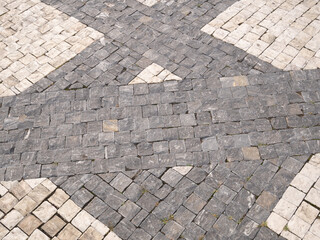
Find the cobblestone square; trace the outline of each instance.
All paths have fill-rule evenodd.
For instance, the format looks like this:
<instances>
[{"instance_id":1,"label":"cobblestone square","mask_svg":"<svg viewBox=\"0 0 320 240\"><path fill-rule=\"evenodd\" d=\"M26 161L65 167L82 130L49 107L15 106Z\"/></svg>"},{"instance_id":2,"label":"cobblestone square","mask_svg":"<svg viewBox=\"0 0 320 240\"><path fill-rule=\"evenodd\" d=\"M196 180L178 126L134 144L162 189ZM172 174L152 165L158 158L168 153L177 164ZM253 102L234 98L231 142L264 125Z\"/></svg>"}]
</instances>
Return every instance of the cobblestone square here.
<instances>
[{"instance_id":1,"label":"cobblestone square","mask_svg":"<svg viewBox=\"0 0 320 240\"><path fill-rule=\"evenodd\" d=\"M320 31L320 15L319 0L227 0L120 0L0 0L0 240L45 239L150 240L214 240L218 239L295 240L320 240L320 71L319 67Z\"/></svg>"}]
</instances>

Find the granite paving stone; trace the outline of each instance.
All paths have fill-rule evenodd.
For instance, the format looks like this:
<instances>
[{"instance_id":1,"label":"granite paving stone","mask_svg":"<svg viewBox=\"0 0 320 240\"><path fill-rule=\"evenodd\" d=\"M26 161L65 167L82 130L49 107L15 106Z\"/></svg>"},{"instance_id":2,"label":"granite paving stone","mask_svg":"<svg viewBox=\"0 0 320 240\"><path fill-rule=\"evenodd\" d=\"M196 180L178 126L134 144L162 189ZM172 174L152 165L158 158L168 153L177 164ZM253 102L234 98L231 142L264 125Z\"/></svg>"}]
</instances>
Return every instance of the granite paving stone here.
<instances>
[{"instance_id":1,"label":"granite paving stone","mask_svg":"<svg viewBox=\"0 0 320 240\"><path fill-rule=\"evenodd\" d=\"M319 212L320 93L319 50L319 4L315 1L249 1L245 0L211 1L130 0L117 2L109 0L81 1L41 0L37 1L5 0L0 9L0 152L0 239L37 239L191 239L320 239L318 218Z\"/></svg>"}]
</instances>

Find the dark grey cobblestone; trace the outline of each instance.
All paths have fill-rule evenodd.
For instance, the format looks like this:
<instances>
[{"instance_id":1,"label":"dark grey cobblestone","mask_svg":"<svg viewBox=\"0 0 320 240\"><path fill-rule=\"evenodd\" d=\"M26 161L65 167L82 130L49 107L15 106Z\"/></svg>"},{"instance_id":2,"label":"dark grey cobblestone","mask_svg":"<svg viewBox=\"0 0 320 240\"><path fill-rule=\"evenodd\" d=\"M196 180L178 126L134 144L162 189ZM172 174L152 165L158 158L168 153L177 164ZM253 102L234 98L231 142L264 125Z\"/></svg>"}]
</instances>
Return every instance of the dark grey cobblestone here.
<instances>
[{"instance_id":1,"label":"dark grey cobblestone","mask_svg":"<svg viewBox=\"0 0 320 240\"><path fill-rule=\"evenodd\" d=\"M67 63L48 75L25 92L17 96L0 98L0 180L18 180L24 178L51 177L55 183L70 195L72 200L108 226L121 238L133 240L146 239L281 239L274 232L260 225L265 221L293 178L313 153L320 152L320 70L283 72L235 47L202 33L200 28L236 1L163 1L150 8L133 0L122 2L109 0L85 1L74 1L44 0L44 2L104 33L106 39L94 43ZM184 79L180 82L152 84L127 85L139 72L152 63L157 63ZM245 87L222 87L219 77L243 75L248 77L249 85ZM117 131L111 131L103 126L110 120L117 120ZM183 174L172 168L176 166L193 166L189 173ZM108 14L99 15L103 9L108 9Z\"/></svg>"}]
</instances>

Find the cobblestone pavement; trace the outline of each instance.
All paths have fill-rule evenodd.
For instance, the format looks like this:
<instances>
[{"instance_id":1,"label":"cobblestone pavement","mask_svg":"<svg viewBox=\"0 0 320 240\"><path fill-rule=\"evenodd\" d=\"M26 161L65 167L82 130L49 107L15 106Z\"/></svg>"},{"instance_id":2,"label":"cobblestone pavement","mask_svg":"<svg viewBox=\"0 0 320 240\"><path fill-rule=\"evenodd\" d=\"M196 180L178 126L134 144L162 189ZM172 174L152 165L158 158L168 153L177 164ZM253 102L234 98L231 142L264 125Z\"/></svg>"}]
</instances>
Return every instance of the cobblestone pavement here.
<instances>
[{"instance_id":1,"label":"cobblestone pavement","mask_svg":"<svg viewBox=\"0 0 320 240\"><path fill-rule=\"evenodd\" d=\"M251 22L245 10L252 11L250 1L190 0L138 0L91 0L87 1L59 0L30 1L10 0L0 7L0 56L9 56L0 62L0 82L3 96L0 101L0 202L0 232L9 239L38 238L45 235L49 238L64 239L70 235L87 239L128 239L132 240L205 239L319 239L319 199L320 105L320 71L316 61L319 53L319 42L311 40L319 36L319 9L316 1L276 1L268 8L269 1L254 1L261 13L259 22ZM67 34L63 27L68 19L83 29L90 29L90 41L77 48L78 38L71 42L61 39L65 48L61 48L59 54L71 56L55 66L50 64L47 38L34 45L33 40L26 43L45 49L36 54L31 51L20 51L25 39L6 38L8 29L13 36L22 36L14 21L8 21L8 14L18 12L21 17L30 15L45 22L41 9L49 9L60 24L59 32L27 21L22 30L29 26L37 37L49 31L52 38ZM238 10L214 32L230 26L230 35L236 35L256 47L253 51L212 32L212 22L234 9ZM255 40L252 34L238 35L232 32L249 25L255 30L259 24L267 34L275 30L281 31L273 37L266 34ZM37 65L30 73L41 72L41 64L51 65L50 71L43 72L40 79L33 81L25 75L30 62ZM63 205L56 205L52 199L55 194L62 194L71 209L70 217L64 216ZM292 15L290 24L294 34L281 27L273 27L267 24L278 19L280 24L287 23L283 8ZM270 54L273 44L285 39L287 50L278 50L279 56ZM50 211L51 216L43 215L43 207ZM33 219L35 225L25 225L29 219ZM35 5L44 7L36 7L33 13L27 11ZM68 55L73 47L79 51ZM262 41L269 45L257 45ZM16 54L6 55L9 50Z\"/></svg>"}]
</instances>

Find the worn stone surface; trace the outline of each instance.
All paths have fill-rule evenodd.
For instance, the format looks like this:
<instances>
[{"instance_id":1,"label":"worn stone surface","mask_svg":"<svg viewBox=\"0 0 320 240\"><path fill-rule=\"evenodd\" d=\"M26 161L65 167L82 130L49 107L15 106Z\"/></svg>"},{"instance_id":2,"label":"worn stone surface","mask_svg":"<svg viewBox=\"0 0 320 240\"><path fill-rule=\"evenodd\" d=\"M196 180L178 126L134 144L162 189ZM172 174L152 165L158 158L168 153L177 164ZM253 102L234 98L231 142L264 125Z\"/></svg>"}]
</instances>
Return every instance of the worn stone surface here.
<instances>
[{"instance_id":1,"label":"worn stone surface","mask_svg":"<svg viewBox=\"0 0 320 240\"><path fill-rule=\"evenodd\" d=\"M58 238L84 238L104 236L111 229L106 239L180 239L282 239L299 233L284 230L277 234L268 227L268 218L273 211L288 223L302 203L310 204L317 209L319 184L318 175L319 156L313 154L320 152L319 131L319 69L285 72L234 46L202 32L201 28L237 1L159 1L155 2L123 1L59 1L43 0L43 2L103 34L104 38L93 43L74 57L16 96L0 98L0 195L1 219L14 210L20 212L23 218L46 201L59 212L40 227L35 219L29 225L23 220L10 230L0 222L0 226L9 237L13 234L20 234L20 239L27 238L37 229L51 237L57 230ZM182 80L152 83L128 84L145 70L160 78L169 71ZM96 226L94 221L73 221L82 230L91 223L83 233L71 222L84 210L103 225ZM317 218L304 238L317 236ZM305 216L315 216L312 212L299 210L299 218L307 224ZM0 62L0 72L9 68L5 60ZM319 23L315 20L308 23L310 32ZM254 2L263 11L268 11L262 2ZM304 12L305 16L316 19L316 14ZM10 9L0 7L0 17ZM18 11L28 11L28 6L23 4ZM57 229L52 228L51 221L57 221ZM16 44L25 44L24 39L16 40ZM292 193L299 200L292 203ZM10 8L18 6L5 1ZM13 218L9 225L20 218ZM53 184L42 178L50 178ZM6 42L6 36L0 40ZM295 7L289 4L286 8Z\"/></svg>"},{"instance_id":2,"label":"worn stone surface","mask_svg":"<svg viewBox=\"0 0 320 240\"><path fill-rule=\"evenodd\" d=\"M21 196L21 192L16 191L17 184L29 190L26 196L18 202L14 202L14 209L7 213L0 216L0 235L1 239L56 239L58 235L58 239L102 239L105 237L112 237L117 238L117 234L111 233L108 227L84 210L77 213L80 209L71 199L62 205L60 200L69 198L69 196L56 186L53 182L48 179L32 179L27 181L1 182L1 187L14 194L15 198ZM37 194L40 186L47 189L52 194L51 199L53 203L59 203L54 206L43 198L41 194ZM34 201L32 202L23 200L29 197L29 195L33 195ZM0 197L0 202L6 196ZM25 209L29 209L28 213Z\"/></svg>"}]
</instances>

